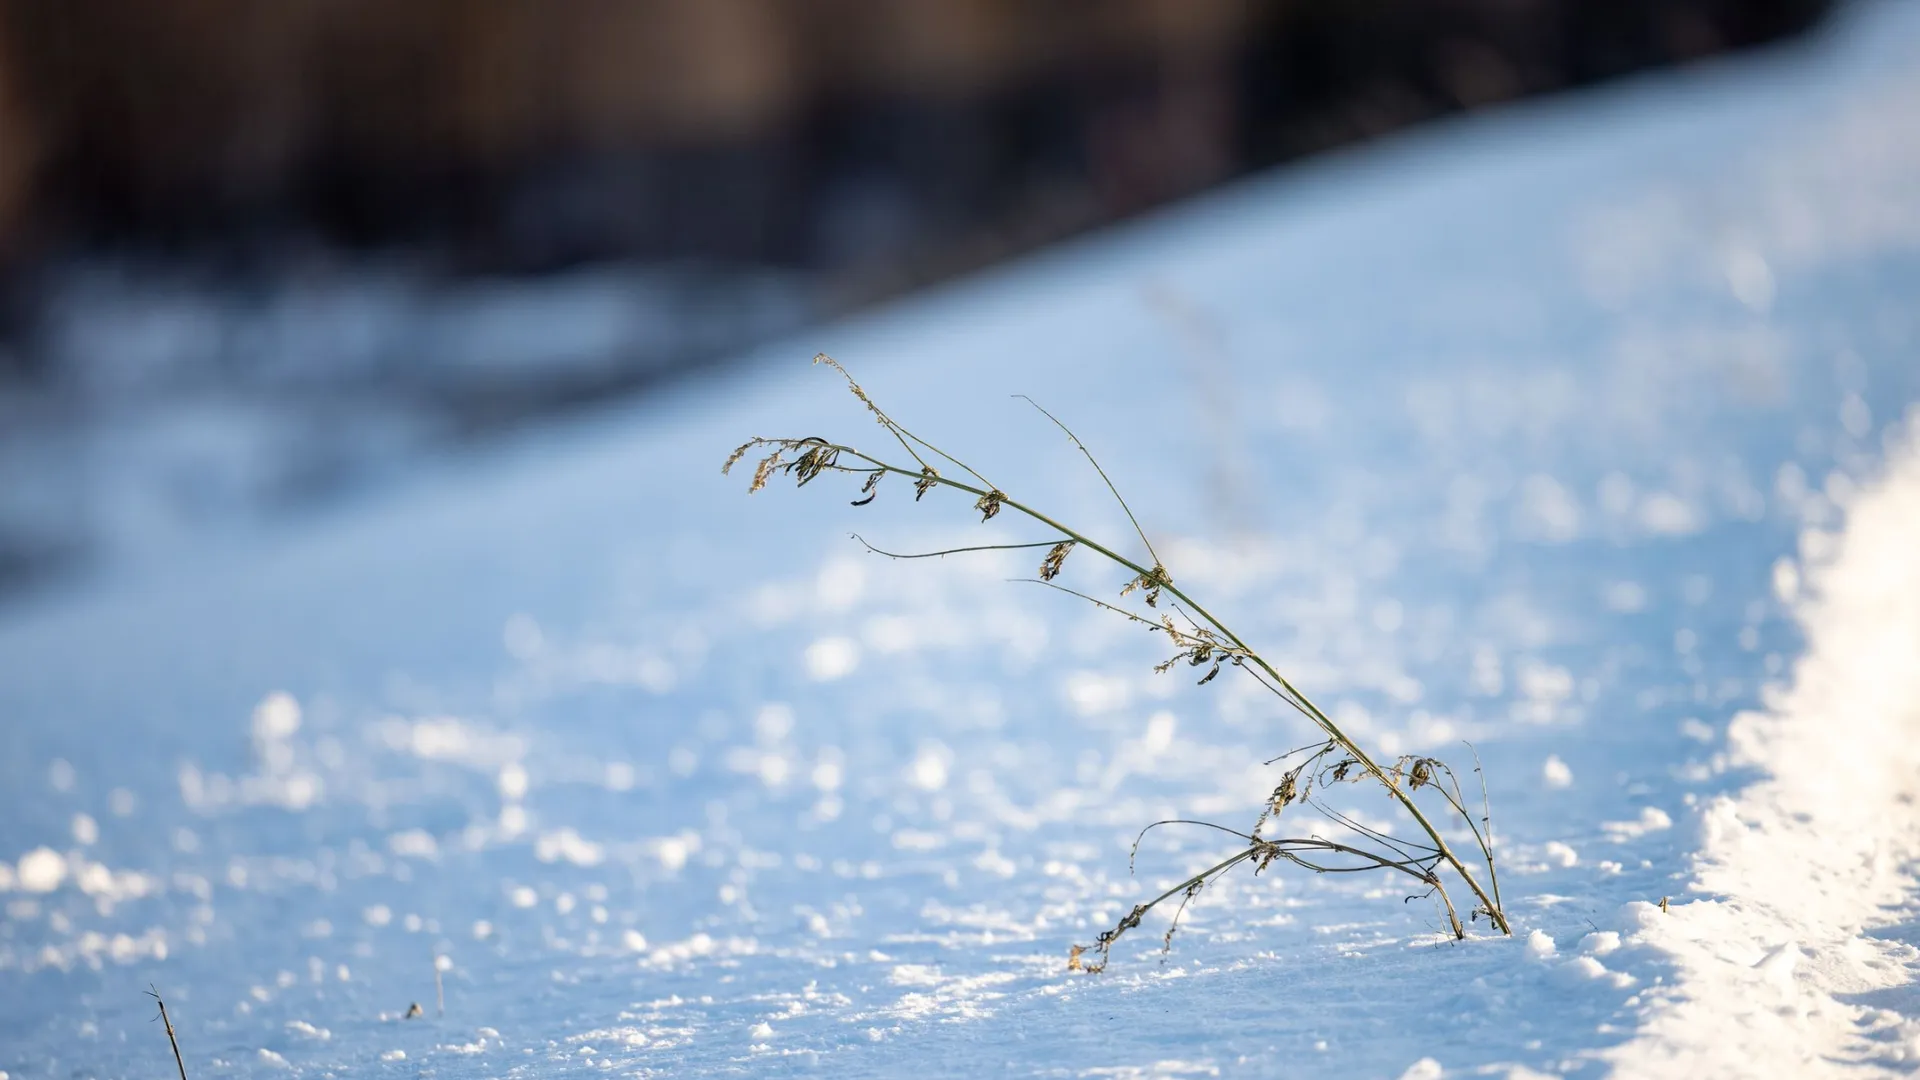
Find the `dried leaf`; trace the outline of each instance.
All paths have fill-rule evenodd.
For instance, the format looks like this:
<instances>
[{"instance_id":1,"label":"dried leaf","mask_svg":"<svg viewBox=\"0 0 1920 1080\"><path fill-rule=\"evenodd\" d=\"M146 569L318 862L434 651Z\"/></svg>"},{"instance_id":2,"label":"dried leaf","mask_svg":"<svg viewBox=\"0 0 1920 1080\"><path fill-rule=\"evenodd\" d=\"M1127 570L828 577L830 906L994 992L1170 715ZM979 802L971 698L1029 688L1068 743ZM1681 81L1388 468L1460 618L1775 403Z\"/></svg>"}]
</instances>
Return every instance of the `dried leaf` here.
<instances>
[{"instance_id":1,"label":"dried leaf","mask_svg":"<svg viewBox=\"0 0 1920 1080\"><path fill-rule=\"evenodd\" d=\"M1152 569L1135 577L1122 589L1120 596L1124 598L1136 590L1145 589L1144 598L1149 607L1156 607L1163 587L1170 585L1171 581L1162 565L1157 562Z\"/></svg>"},{"instance_id":2,"label":"dried leaf","mask_svg":"<svg viewBox=\"0 0 1920 1080\"><path fill-rule=\"evenodd\" d=\"M983 514L982 521L984 522L992 519L999 511L1002 503L1006 497L1003 493L997 490L990 490L977 500L974 508Z\"/></svg>"},{"instance_id":3,"label":"dried leaf","mask_svg":"<svg viewBox=\"0 0 1920 1080\"><path fill-rule=\"evenodd\" d=\"M802 442L809 447L798 459L786 466L786 470L797 475L797 486L803 487L825 470L834 467L839 453L838 449L818 440L810 440Z\"/></svg>"},{"instance_id":4,"label":"dried leaf","mask_svg":"<svg viewBox=\"0 0 1920 1080\"><path fill-rule=\"evenodd\" d=\"M1412 790L1417 790L1432 781L1432 773L1433 759L1427 758L1421 758L1414 762L1411 774L1410 785Z\"/></svg>"},{"instance_id":5,"label":"dried leaf","mask_svg":"<svg viewBox=\"0 0 1920 1080\"><path fill-rule=\"evenodd\" d=\"M1052 547L1040 567L1039 574L1041 581L1050 582L1058 575L1067 556L1076 544L1075 540L1065 540Z\"/></svg>"},{"instance_id":6,"label":"dried leaf","mask_svg":"<svg viewBox=\"0 0 1920 1080\"><path fill-rule=\"evenodd\" d=\"M1276 787L1269 801L1275 813L1295 800L1298 794L1297 787L1297 778L1295 770L1284 774L1281 784Z\"/></svg>"}]
</instances>

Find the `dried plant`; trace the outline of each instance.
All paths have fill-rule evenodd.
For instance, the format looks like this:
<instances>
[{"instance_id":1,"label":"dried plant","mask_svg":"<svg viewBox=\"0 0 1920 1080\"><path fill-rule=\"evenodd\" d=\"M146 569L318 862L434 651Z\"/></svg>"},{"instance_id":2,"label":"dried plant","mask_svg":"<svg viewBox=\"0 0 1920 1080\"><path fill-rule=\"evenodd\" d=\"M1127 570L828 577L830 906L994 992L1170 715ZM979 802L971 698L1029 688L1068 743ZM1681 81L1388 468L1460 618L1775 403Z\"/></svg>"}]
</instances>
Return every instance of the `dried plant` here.
<instances>
[{"instance_id":1,"label":"dried plant","mask_svg":"<svg viewBox=\"0 0 1920 1080\"><path fill-rule=\"evenodd\" d=\"M155 1000L160 1012L156 1018L163 1023L175 1060L180 1080L187 1080L187 1074L175 1031L163 1000L155 987L151 986L147 994Z\"/></svg>"},{"instance_id":2,"label":"dried plant","mask_svg":"<svg viewBox=\"0 0 1920 1080\"><path fill-rule=\"evenodd\" d=\"M838 362L821 353L814 361L832 368L912 462L895 463L822 438L752 438L726 459L723 475L750 453L761 450L749 491L758 491L777 475L790 475L801 488L828 471L863 477L854 506L870 504L885 476L897 473L913 482L916 502L938 486L972 495L983 522L1011 510L1053 534L1032 543L970 545L918 553L888 552L853 537L874 553L902 560L990 550L1047 549L1033 583L1061 591L1164 636L1175 651L1155 670L1204 669L1197 682L1204 686L1231 666L1300 714L1325 737L1266 763L1289 763L1250 830L1244 832L1207 822L1179 820L1152 823L1133 844L1161 825L1191 825L1231 835L1244 844L1239 851L1136 907L1089 946L1073 946L1068 968L1096 973L1105 967L1112 945L1154 908L1176 897L1181 899L1162 941L1169 948L1182 913L1208 885L1241 864L1251 864L1256 875L1278 860L1318 873L1390 872L1413 878L1415 895L1436 898L1456 939L1467 935L1447 886L1447 875L1466 886L1475 899L1468 921L1484 916L1499 934L1512 934L1500 898L1484 776L1476 754L1474 771L1482 777L1480 814L1471 812L1455 771L1434 757L1408 755L1383 765L1237 635L1178 586L1125 500L1092 453L1062 422L1023 394L1088 460L1128 518L1145 554L1133 559L1011 496L972 468L900 425L880 407ZM1384 790L1416 828L1418 839L1390 835L1329 804L1320 796L1335 785L1370 783ZM1055 581L1069 555L1084 547L1129 574L1114 603L1064 587ZM1294 805L1309 808L1336 830L1337 837L1268 838L1262 831ZM1486 871L1486 888L1430 816L1438 808L1441 821L1457 821L1456 841L1471 840ZM1136 599L1147 611L1121 606Z\"/></svg>"}]
</instances>

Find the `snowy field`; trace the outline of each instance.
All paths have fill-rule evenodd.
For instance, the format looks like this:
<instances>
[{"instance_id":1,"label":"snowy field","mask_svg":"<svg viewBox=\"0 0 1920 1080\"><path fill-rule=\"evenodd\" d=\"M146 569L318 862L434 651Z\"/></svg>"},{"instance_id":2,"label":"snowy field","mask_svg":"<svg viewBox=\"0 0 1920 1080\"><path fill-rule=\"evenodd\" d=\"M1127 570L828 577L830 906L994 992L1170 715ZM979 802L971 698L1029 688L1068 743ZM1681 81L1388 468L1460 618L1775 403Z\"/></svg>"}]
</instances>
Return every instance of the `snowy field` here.
<instances>
[{"instance_id":1,"label":"snowy field","mask_svg":"<svg viewBox=\"0 0 1920 1080\"><path fill-rule=\"evenodd\" d=\"M773 346L729 374L423 472L344 513L13 606L0 626L0 1078L166 1076L173 1066L147 987L166 996L191 1076L1599 1076L1905 1075L1920 1067L1920 815L1920 100L1920 10L1871 5L1801 48L1447 126L1238 188L934 294ZM1279 772L1261 762L1310 738L1249 683L1152 674L1158 643L1068 598L1003 580L1033 572L1029 553L896 563L863 554L846 532L903 547L1030 539L1003 518L981 527L962 498L778 487L751 497L718 464L747 435L829 435L877 449L885 437L811 355L842 358L894 414L1026 499L1120 543L1127 526L1071 447L1009 394L1029 392L1077 427L1133 502L1174 574L1372 747L1485 759L1514 939L1449 940L1440 913L1381 878L1238 874L1202 896L1163 956L1161 919L1125 939L1102 976L1069 973L1066 950L1233 846L1198 831L1155 833L1129 877L1127 849L1140 825L1174 815L1249 826ZM1061 581L1107 595L1121 582L1078 559Z\"/></svg>"}]
</instances>

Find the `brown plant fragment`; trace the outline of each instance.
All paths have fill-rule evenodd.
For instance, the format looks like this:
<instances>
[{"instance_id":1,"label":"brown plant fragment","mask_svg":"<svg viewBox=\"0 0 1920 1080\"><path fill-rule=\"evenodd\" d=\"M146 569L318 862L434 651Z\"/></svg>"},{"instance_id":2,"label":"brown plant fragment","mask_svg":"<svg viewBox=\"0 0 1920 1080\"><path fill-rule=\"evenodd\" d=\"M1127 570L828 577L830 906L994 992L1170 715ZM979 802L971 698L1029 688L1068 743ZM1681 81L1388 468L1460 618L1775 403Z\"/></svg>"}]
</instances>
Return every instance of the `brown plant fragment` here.
<instances>
[{"instance_id":1,"label":"brown plant fragment","mask_svg":"<svg viewBox=\"0 0 1920 1080\"><path fill-rule=\"evenodd\" d=\"M1133 578L1122 590L1120 594L1122 598L1137 590L1145 589L1144 598L1149 607L1156 607L1163 588L1172 584L1163 565L1157 562L1152 569Z\"/></svg>"},{"instance_id":2,"label":"brown plant fragment","mask_svg":"<svg viewBox=\"0 0 1920 1080\"><path fill-rule=\"evenodd\" d=\"M983 514L982 521L988 521L997 515L1006 497L1003 493L997 490L990 490L977 500L974 508Z\"/></svg>"},{"instance_id":3,"label":"brown plant fragment","mask_svg":"<svg viewBox=\"0 0 1920 1080\"><path fill-rule=\"evenodd\" d=\"M762 439L757 437L741 445L728 456L721 470L723 475L728 475L732 467L739 462L749 449L762 444Z\"/></svg>"},{"instance_id":4,"label":"brown plant fragment","mask_svg":"<svg viewBox=\"0 0 1920 1080\"><path fill-rule=\"evenodd\" d=\"M756 468L755 474L749 488L749 493L755 493L764 488L774 472L780 465L782 450L777 450L760 461Z\"/></svg>"},{"instance_id":5,"label":"brown plant fragment","mask_svg":"<svg viewBox=\"0 0 1920 1080\"><path fill-rule=\"evenodd\" d=\"M1051 582L1059 573L1067 556L1076 544L1075 540L1065 540L1053 546L1040 566L1039 575L1042 582Z\"/></svg>"}]
</instances>

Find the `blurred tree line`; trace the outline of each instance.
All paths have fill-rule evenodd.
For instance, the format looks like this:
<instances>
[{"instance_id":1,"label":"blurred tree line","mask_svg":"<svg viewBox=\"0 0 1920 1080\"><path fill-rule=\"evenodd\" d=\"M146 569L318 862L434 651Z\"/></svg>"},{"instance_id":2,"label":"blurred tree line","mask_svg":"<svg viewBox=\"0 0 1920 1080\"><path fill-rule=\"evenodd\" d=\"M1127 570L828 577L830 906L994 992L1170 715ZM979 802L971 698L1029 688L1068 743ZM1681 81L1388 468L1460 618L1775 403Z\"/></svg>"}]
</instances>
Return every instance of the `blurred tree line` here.
<instances>
[{"instance_id":1,"label":"blurred tree line","mask_svg":"<svg viewBox=\"0 0 1920 1080\"><path fill-rule=\"evenodd\" d=\"M218 521L341 488L410 452L634 387L800 324L1188 194L1245 171L1381 134L1432 117L1774 39L1812 24L1831 0L0 0L0 590L87 550L150 545L177 522Z\"/></svg>"},{"instance_id":2,"label":"blurred tree line","mask_svg":"<svg viewBox=\"0 0 1920 1080\"><path fill-rule=\"evenodd\" d=\"M15 265L50 251L105 244L268 258L290 241L340 246L430 245L455 268L527 272L607 257L704 258L858 270L923 279L1201 188L1240 171L1381 133L1424 118L1766 40L1808 25L1829 0L270 0L0 0L0 248Z\"/></svg>"}]
</instances>

